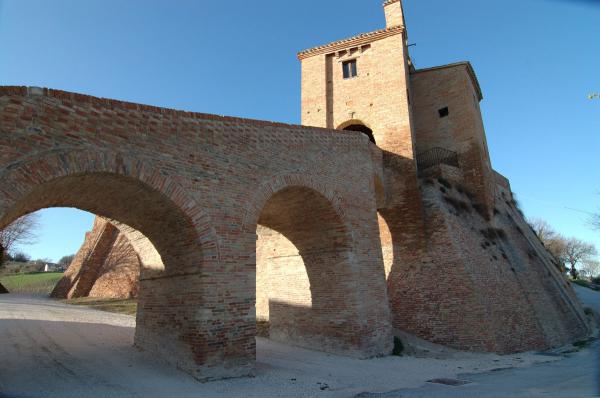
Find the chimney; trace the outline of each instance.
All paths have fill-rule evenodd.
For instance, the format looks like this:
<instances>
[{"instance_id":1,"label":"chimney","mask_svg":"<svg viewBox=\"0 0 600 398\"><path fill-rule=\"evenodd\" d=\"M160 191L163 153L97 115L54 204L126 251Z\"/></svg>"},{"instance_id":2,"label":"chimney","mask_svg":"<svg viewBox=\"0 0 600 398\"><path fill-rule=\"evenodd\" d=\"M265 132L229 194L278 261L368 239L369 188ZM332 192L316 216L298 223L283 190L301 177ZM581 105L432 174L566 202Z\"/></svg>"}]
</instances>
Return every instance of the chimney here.
<instances>
[{"instance_id":1,"label":"chimney","mask_svg":"<svg viewBox=\"0 0 600 398\"><path fill-rule=\"evenodd\" d=\"M386 27L389 28L397 26L405 26L402 3L401 0L387 0L383 5L385 14L386 22Z\"/></svg>"}]
</instances>

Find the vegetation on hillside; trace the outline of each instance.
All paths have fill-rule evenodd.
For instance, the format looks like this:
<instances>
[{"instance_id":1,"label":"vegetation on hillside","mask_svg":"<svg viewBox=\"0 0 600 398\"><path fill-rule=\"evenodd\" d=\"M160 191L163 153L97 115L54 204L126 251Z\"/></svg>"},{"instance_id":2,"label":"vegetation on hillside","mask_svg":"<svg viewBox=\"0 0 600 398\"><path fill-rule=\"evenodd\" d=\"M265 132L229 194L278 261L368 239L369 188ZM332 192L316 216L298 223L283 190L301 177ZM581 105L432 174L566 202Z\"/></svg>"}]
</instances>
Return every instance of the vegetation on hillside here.
<instances>
[{"instance_id":1,"label":"vegetation on hillside","mask_svg":"<svg viewBox=\"0 0 600 398\"><path fill-rule=\"evenodd\" d=\"M582 276L589 277L597 276L600 269L600 265L595 258L598 253L594 245L575 238L568 238L556 232L546 221L539 219L534 219L529 222L531 226L542 243L554 257L563 270L567 270L573 279L577 279Z\"/></svg>"},{"instance_id":2,"label":"vegetation on hillside","mask_svg":"<svg viewBox=\"0 0 600 398\"><path fill-rule=\"evenodd\" d=\"M59 280L62 278L63 274L58 272L46 272L44 273L35 273L12 275L8 275L0 276L0 282L10 293L18 293L42 295L49 295L52 290Z\"/></svg>"}]
</instances>

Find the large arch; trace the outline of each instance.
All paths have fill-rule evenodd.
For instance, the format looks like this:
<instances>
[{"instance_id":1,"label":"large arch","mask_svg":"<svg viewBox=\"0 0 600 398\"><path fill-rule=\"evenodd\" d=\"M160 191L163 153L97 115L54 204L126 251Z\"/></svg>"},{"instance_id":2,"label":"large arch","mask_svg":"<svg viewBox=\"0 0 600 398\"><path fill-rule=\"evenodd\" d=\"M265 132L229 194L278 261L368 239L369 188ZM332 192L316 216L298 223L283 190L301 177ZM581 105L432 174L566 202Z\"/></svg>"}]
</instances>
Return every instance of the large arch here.
<instances>
[{"instance_id":1,"label":"large arch","mask_svg":"<svg viewBox=\"0 0 600 398\"><path fill-rule=\"evenodd\" d=\"M136 321L135 345L150 351L199 377L204 377L202 367L221 360L223 347L209 344L211 328L196 315L208 306L215 308L215 302L221 295L219 286L213 285L206 291L205 275L208 268L214 269L219 259L216 236L206 212L179 185L166 175L138 160L130 160L114 153L91 153L80 151L54 153L22 160L0 168L0 176L3 181L0 191L0 229L22 215L47 207L73 207L93 213L114 221L133 238L138 234L140 244L150 243L155 250L145 257L153 266L142 270Z\"/></svg>"}]
</instances>

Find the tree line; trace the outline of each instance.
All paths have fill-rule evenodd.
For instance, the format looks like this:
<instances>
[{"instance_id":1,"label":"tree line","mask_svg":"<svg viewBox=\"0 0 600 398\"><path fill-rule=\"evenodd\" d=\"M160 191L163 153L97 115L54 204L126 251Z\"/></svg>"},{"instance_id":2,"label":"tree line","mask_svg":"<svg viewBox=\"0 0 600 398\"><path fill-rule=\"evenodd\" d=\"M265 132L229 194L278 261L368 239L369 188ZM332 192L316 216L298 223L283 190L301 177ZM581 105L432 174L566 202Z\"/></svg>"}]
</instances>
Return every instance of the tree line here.
<instances>
[{"instance_id":1,"label":"tree line","mask_svg":"<svg viewBox=\"0 0 600 398\"><path fill-rule=\"evenodd\" d=\"M38 213L30 213L19 218L4 228L0 230L0 269L4 266L6 262L33 263L38 265L39 270L43 270L45 263L52 263L51 259L37 259L32 261L31 256L16 248L20 246L33 244L37 242L39 236L40 222ZM70 264L75 255L62 256L58 263L59 267L66 269Z\"/></svg>"},{"instance_id":2,"label":"tree line","mask_svg":"<svg viewBox=\"0 0 600 398\"><path fill-rule=\"evenodd\" d=\"M532 219L530 224L540 240L557 261L563 272L568 272L574 280L582 276L589 277L599 276L600 271L600 262L595 258L598 254L596 247L592 244L573 237L567 238L553 229L545 220L539 219ZM600 224L596 227L600 229ZM600 221L600 216L597 220Z\"/></svg>"}]
</instances>

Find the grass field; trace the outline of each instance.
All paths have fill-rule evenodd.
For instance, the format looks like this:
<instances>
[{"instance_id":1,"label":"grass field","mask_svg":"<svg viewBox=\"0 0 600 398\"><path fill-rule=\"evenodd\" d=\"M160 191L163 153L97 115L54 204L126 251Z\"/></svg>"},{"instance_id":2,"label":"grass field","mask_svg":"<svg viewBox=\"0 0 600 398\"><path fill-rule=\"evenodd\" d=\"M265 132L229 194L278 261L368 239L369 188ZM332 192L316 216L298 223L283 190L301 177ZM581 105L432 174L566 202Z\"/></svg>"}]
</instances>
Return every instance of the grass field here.
<instances>
[{"instance_id":1,"label":"grass field","mask_svg":"<svg viewBox=\"0 0 600 398\"><path fill-rule=\"evenodd\" d=\"M67 304L85 306L99 310L130 315L135 315L137 308L137 301L134 299L101 299L89 297L85 297L81 298L62 300L61 301Z\"/></svg>"},{"instance_id":2,"label":"grass field","mask_svg":"<svg viewBox=\"0 0 600 398\"><path fill-rule=\"evenodd\" d=\"M57 283L62 277L64 273L56 272L42 272L38 273L34 273L4 276L0 277L0 282L10 293L21 293L45 295L49 295L49 294Z\"/></svg>"}]
</instances>

